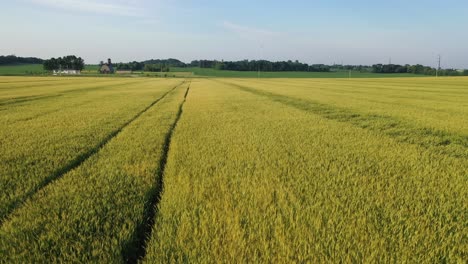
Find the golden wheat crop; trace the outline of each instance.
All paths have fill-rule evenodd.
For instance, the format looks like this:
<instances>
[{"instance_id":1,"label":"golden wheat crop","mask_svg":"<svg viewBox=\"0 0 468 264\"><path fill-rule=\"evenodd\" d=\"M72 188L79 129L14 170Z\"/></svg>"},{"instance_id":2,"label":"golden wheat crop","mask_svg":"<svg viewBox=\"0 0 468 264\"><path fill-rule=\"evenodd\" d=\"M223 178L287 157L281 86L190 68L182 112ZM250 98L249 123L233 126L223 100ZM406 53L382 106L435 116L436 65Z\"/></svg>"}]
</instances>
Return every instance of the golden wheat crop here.
<instances>
[{"instance_id":1,"label":"golden wheat crop","mask_svg":"<svg viewBox=\"0 0 468 264\"><path fill-rule=\"evenodd\" d=\"M167 262L247 262L285 263L394 262L463 262L466 252L467 174L468 162L465 156L455 156L437 149L451 146L428 145L417 138L426 135L414 131L426 128L415 125L403 130L404 123L395 124L406 135L413 133L415 139L401 140L383 127L382 123L398 120L375 117L372 108L355 106L363 119L370 115L367 126L363 125L365 121L343 110L351 103L344 97L339 109L325 104L308 108L305 99L316 99L310 89L315 89L314 82L286 80L282 82L260 81L219 80L193 82L191 94L171 144L168 164L164 174L165 187L146 261L152 263L160 261ZM286 94L290 92L282 83L299 84L306 87L295 98L277 98L274 93ZM387 111L397 116L399 110L390 107ZM340 86L338 81L327 80L328 85ZM407 85L413 85L414 80L409 80ZM467 120L459 117L459 123Z\"/></svg>"},{"instance_id":2,"label":"golden wheat crop","mask_svg":"<svg viewBox=\"0 0 468 264\"><path fill-rule=\"evenodd\" d=\"M0 156L2 160L0 183L4 191L0 197L0 262L86 262L117 263L121 262L172 263L363 263L465 263L467 254L468 220L468 78L318 79L195 79L190 82L182 79L124 78L9 78L0 78Z\"/></svg>"},{"instance_id":3,"label":"golden wheat crop","mask_svg":"<svg viewBox=\"0 0 468 264\"><path fill-rule=\"evenodd\" d=\"M0 122L1 127L0 132L0 156L2 160L0 167L2 191L0 195L0 220L37 190L44 186L68 170L76 166L93 153L142 109L180 81L173 80L160 83L161 81L108 79L104 80L84 79L75 84L74 79L37 82L26 82L29 78L16 78L25 82L18 85L14 78L9 82L0 84L0 90L5 98L0 101L0 106L3 110Z\"/></svg>"},{"instance_id":4,"label":"golden wheat crop","mask_svg":"<svg viewBox=\"0 0 468 264\"><path fill-rule=\"evenodd\" d=\"M144 225L149 217L147 207L152 205L161 187L157 175L161 171L162 159L165 152L166 137L173 127L176 118L188 84L184 83L159 96L153 105L140 114L129 123L101 149L75 169L70 171L42 189L11 214L0 229L1 239L0 252L9 252L1 259L8 262L33 262L37 263L54 262L84 262L95 261L112 263L125 259L129 260L138 258L139 242L144 234Z\"/></svg>"}]
</instances>

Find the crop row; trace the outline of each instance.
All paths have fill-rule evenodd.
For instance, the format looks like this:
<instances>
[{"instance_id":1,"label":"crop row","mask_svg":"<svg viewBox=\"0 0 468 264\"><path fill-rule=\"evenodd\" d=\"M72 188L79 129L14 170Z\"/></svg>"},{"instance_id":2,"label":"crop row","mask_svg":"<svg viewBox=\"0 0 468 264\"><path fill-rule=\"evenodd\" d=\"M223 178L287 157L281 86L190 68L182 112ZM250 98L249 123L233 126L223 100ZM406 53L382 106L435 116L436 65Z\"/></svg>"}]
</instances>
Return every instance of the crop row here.
<instances>
[{"instance_id":1,"label":"crop row","mask_svg":"<svg viewBox=\"0 0 468 264\"><path fill-rule=\"evenodd\" d=\"M2 161L0 165L0 185L2 189L0 196L0 219L4 218L16 207L41 188L79 164L96 151L116 133L144 109L181 81L168 81L163 83L150 83L144 82L126 86L125 89L116 89L105 93L95 92L68 98L68 104L80 104L76 102L83 102L83 106L71 108L65 107L57 112L63 101L36 102L29 107L6 109L2 115L0 135L0 157ZM17 121L16 117L23 118L23 122L7 122L13 119ZM53 111L45 115L44 111Z\"/></svg>"},{"instance_id":2,"label":"crop row","mask_svg":"<svg viewBox=\"0 0 468 264\"><path fill-rule=\"evenodd\" d=\"M466 87L467 78L425 78L405 79L394 78L390 79L333 80L329 79L307 80L279 80L275 81L267 80L227 80L231 83L295 99L299 99L313 103L341 109L360 114L384 116L410 123L414 126L436 130L452 134L458 134L467 133L468 127L467 113L468 109L466 102L468 98Z\"/></svg>"},{"instance_id":3,"label":"crop row","mask_svg":"<svg viewBox=\"0 0 468 264\"><path fill-rule=\"evenodd\" d=\"M425 147L437 152L456 157L468 158L468 133L457 133L434 129L427 125L418 125L411 121L388 114L381 114L361 108L355 110L347 108L320 103L309 99L311 95L304 92L306 99L300 98L296 95L293 96L283 95L289 92L276 93L264 88L252 88L256 86L249 85L249 86L232 83L233 87L258 95L266 97L274 101L282 103L296 108L302 110L317 114L328 119L336 120L352 124L358 127L376 131L406 143L416 144L420 146ZM454 122L462 122L467 118L462 118L454 119ZM387 105L387 112L393 111Z\"/></svg>"},{"instance_id":4,"label":"crop row","mask_svg":"<svg viewBox=\"0 0 468 264\"><path fill-rule=\"evenodd\" d=\"M10 82L0 83L0 106L2 105L9 104L26 99L32 99L53 94L65 93L72 91L83 91L93 87L112 87L119 84L135 82L135 80L124 80L101 78L92 79L88 78L74 78L70 79L60 78L56 78L56 80L47 80L39 81L39 80L28 82L20 82L25 78L19 78L17 77Z\"/></svg>"},{"instance_id":5,"label":"crop row","mask_svg":"<svg viewBox=\"0 0 468 264\"><path fill-rule=\"evenodd\" d=\"M152 208L161 188L161 179L157 176L162 174L168 141L181 110L181 104L187 91L187 83L177 87L127 125L103 147L83 163L37 193L21 207L13 212L9 219L2 224L0 231L0 251L5 262L99 262L112 263L136 260L144 246L147 225L150 221Z\"/></svg>"},{"instance_id":6,"label":"crop row","mask_svg":"<svg viewBox=\"0 0 468 264\"><path fill-rule=\"evenodd\" d=\"M184 113L173 137L164 176L164 189L145 261L149 263L162 262L184 262L207 263L219 260L226 262L276 263L397 262L422 263L427 262L463 262L465 251L467 199L468 193L466 188L468 161L431 151L414 144L398 141L387 135L328 118L281 103L267 97L238 89L234 86L208 80L193 81L191 95L184 107Z\"/></svg>"}]
</instances>

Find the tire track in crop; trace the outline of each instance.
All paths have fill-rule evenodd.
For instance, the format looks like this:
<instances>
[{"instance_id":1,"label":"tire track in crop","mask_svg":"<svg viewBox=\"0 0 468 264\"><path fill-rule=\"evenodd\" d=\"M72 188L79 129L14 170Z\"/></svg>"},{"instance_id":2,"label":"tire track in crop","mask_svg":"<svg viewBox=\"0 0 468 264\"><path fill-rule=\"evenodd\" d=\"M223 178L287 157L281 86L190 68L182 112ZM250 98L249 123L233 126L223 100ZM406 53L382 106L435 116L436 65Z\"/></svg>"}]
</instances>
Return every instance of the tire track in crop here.
<instances>
[{"instance_id":1,"label":"tire track in crop","mask_svg":"<svg viewBox=\"0 0 468 264\"><path fill-rule=\"evenodd\" d=\"M0 226L5 222L16 209L20 207L35 194L39 191L55 181L59 179L64 175L70 171L78 167L95 154L102 148L111 140L119 134L124 128L128 126L169 94L177 88L184 84L186 82L184 81L170 89L160 97L154 101L121 126L109 134L100 142L85 153L78 156L70 162L57 170L47 177L34 188L17 199L11 202L4 216L0 216Z\"/></svg>"},{"instance_id":2,"label":"tire track in crop","mask_svg":"<svg viewBox=\"0 0 468 264\"><path fill-rule=\"evenodd\" d=\"M35 111L38 112L28 117L13 120L7 123L10 125L21 122L25 122L29 121L58 112L65 110L63 109L73 108L86 105L93 102L96 99L91 99L86 101L78 103L72 104L68 104L64 106L57 107L56 109L48 110L41 112ZM112 86L112 87L109 86L101 87L106 89L109 88L114 88L128 85L132 85L136 83L134 82L129 82L131 83L124 84L120 84ZM22 104L19 104L19 103L12 106L9 106L9 110L10 109L14 107L22 107L26 105ZM64 95L65 94L63 94L56 96L52 96L55 97L60 97ZM7 108L3 108L5 109L0 109L0 111L5 110L7 110ZM143 82L140 84L145 84L148 82ZM102 95L102 97L108 96L106 95ZM0 105L1 107L1 102Z\"/></svg>"},{"instance_id":3,"label":"tire track in crop","mask_svg":"<svg viewBox=\"0 0 468 264\"><path fill-rule=\"evenodd\" d=\"M53 94L51 95L47 95L31 96L27 96L10 99L0 101L0 106L12 105L30 102L31 101L35 101L45 99L54 98L62 96L61 94Z\"/></svg>"},{"instance_id":4,"label":"tire track in crop","mask_svg":"<svg viewBox=\"0 0 468 264\"><path fill-rule=\"evenodd\" d=\"M106 89L112 88L125 86L130 85L139 84L143 84L152 82L154 80L146 80L144 81L138 80L136 81L132 81L124 83L121 83L113 85L102 85L84 88L81 88L71 89L60 92L60 94L64 95L66 94L73 93L77 93L93 91L97 90Z\"/></svg>"},{"instance_id":5,"label":"tire track in crop","mask_svg":"<svg viewBox=\"0 0 468 264\"><path fill-rule=\"evenodd\" d=\"M64 107L51 110L45 111L41 113L35 114L28 117L17 119L9 122L8 124L10 125L22 122L25 122L33 120L52 114L62 111L65 109L69 108L73 108L82 107L88 104L93 103L94 100L89 100L87 101L82 102L75 104L68 104L68 105Z\"/></svg>"},{"instance_id":6,"label":"tire track in crop","mask_svg":"<svg viewBox=\"0 0 468 264\"><path fill-rule=\"evenodd\" d=\"M63 111L64 109L80 107L91 103L95 102L96 98L92 99L90 99L85 101L73 104L68 104L64 106L57 107L56 109L49 110L32 115L28 117L17 119L10 122L8 123L10 124L14 124L20 122L24 122L32 120L58 112ZM122 86L119 84L117 85L112 86L112 88L118 87ZM100 97L104 97L109 96L104 94ZM132 85L135 83L133 82L127 84ZM142 84L148 83L146 82L142 82ZM108 88L106 87L108 86L104 87L102 88ZM16 107L20 107L18 106L13 106Z\"/></svg>"},{"instance_id":7,"label":"tire track in crop","mask_svg":"<svg viewBox=\"0 0 468 264\"><path fill-rule=\"evenodd\" d=\"M378 132L390 137L400 142L417 145L429 149L434 150L439 153L456 158L468 158L468 135L462 135L450 133L425 127L416 127L410 123L394 117L375 114L369 114L354 112L348 109L336 107L316 102L260 90L250 87L231 83L223 81L215 80L216 81L259 96L265 97L272 101L281 103L285 105L293 107L297 109L315 114L327 119L351 124L360 128Z\"/></svg>"},{"instance_id":8,"label":"tire track in crop","mask_svg":"<svg viewBox=\"0 0 468 264\"><path fill-rule=\"evenodd\" d=\"M157 181L156 190L150 195L149 202L145 204L144 222L139 226L137 228L136 233L137 241L131 245L127 245L123 253L124 259L127 263L139 263L145 258L147 251L147 245L151 238L157 212L157 206L161 200L161 196L164 186L164 180L163 178L167 162L171 142L173 134L181 117L183 112L183 108L190 90L190 84L189 84L183 99L181 103L176 117L165 138L162 155L159 161L160 165L157 174Z\"/></svg>"}]
</instances>

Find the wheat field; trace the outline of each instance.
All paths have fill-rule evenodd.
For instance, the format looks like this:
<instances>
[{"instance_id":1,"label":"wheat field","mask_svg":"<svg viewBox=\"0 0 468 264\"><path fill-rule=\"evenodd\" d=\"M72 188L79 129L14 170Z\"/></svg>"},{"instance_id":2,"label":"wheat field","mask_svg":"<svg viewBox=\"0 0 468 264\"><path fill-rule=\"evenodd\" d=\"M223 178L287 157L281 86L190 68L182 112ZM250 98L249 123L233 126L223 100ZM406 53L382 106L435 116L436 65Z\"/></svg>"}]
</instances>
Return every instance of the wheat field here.
<instances>
[{"instance_id":1,"label":"wheat field","mask_svg":"<svg viewBox=\"0 0 468 264\"><path fill-rule=\"evenodd\" d=\"M212 78L176 79L148 78L72 78L0 77L0 187L0 263L90 262L95 263L319 263L465 263L467 258L468 219L468 78L258 79Z\"/></svg>"}]
</instances>

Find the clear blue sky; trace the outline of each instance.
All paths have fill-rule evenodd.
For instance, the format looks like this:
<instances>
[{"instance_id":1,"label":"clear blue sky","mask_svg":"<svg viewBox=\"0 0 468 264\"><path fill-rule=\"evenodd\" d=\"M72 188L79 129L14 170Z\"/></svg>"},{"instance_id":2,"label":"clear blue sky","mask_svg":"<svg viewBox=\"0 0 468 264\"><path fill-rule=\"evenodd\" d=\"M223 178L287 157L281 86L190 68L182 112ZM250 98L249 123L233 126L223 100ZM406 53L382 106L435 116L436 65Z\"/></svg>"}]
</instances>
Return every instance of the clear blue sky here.
<instances>
[{"instance_id":1,"label":"clear blue sky","mask_svg":"<svg viewBox=\"0 0 468 264\"><path fill-rule=\"evenodd\" d=\"M46 58L74 54L81 56L89 63L96 63L109 57L116 61L142 60L152 58L177 58L187 62L196 59L210 59L239 60L243 59L296 60L311 63L329 63L362 64L387 63L391 57L392 63L418 63L435 66L437 54L441 54L443 67L468 68L468 0L422 1L395 0L387 1L356 0L352 1L336 0L294 0L284 1L249 0L225 1L203 0L194 1L169 0L16 0L2 2L0 10L0 55L15 54L19 56L35 56Z\"/></svg>"}]
</instances>

